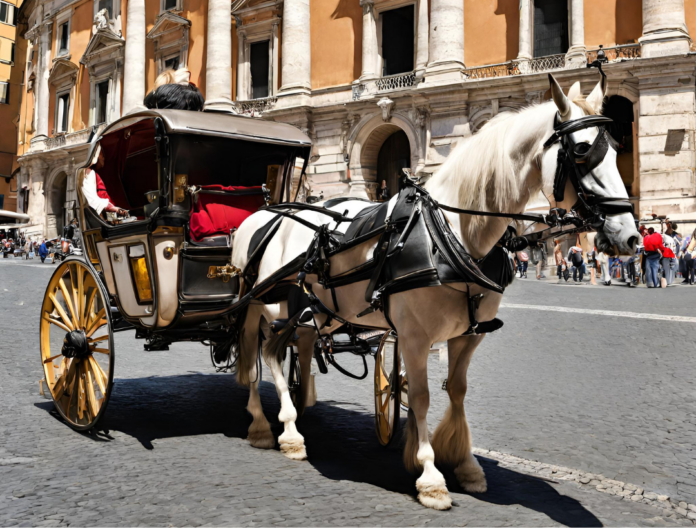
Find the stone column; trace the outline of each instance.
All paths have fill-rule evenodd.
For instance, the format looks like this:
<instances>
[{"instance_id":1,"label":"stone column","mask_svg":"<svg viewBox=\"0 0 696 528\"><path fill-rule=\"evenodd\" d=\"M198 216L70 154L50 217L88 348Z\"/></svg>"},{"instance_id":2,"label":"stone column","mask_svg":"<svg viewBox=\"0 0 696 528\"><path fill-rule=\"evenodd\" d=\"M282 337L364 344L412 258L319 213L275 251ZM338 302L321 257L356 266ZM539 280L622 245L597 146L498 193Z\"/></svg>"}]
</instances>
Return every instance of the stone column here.
<instances>
[{"instance_id":1,"label":"stone column","mask_svg":"<svg viewBox=\"0 0 696 528\"><path fill-rule=\"evenodd\" d=\"M641 56L650 57L685 54L689 52L691 41L685 21L684 0L642 0L643 28L643 36L638 40L641 44Z\"/></svg>"},{"instance_id":2,"label":"stone column","mask_svg":"<svg viewBox=\"0 0 696 528\"><path fill-rule=\"evenodd\" d=\"M377 72L377 59L378 49L377 26L374 11L374 0L360 0L360 4L363 9L363 23L362 46L362 72L360 77L360 81L367 81L375 79L381 76L381 72Z\"/></svg>"},{"instance_id":3,"label":"stone column","mask_svg":"<svg viewBox=\"0 0 696 528\"><path fill-rule=\"evenodd\" d=\"M206 98L205 109L215 111L234 112L234 105L231 98L232 88L232 77L231 73L232 61L232 23L231 4L229 0L209 0L208 4L206 41L207 45L206 74Z\"/></svg>"},{"instance_id":4,"label":"stone column","mask_svg":"<svg viewBox=\"0 0 696 528\"><path fill-rule=\"evenodd\" d=\"M532 31L533 27L532 6L531 0L520 0L519 38L518 51L518 55L517 59L519 63L519 68L522 73L526 73L528 69L528 64L532 57Z\"/></svg>"},{"instance_id":5,"label":"stone column","mask_svg":"<svg viewBox=\"0 0 696 528\"><path fill-rule=\"evenodd\" d=\"M272 34L271 43L272 49L271 66L272 70L270 91L269 96L275 96L277 93L279 88L278 84L279 74L279 28L280 20L277 19L272 22Z\"/></svg>"},{"instance_id":6,"label":"stone column","mask_svg":"<svg viewBox=\"0 0 696 528\"><path fill-rule=\"evenodd\" d=\"M145 0L129 0L127 8L127 15L123 91L123 115L144 109L143 101L145 94L146 37L145 4Z\"/></svg>"},{"instance_id":7,"label":"stone column","mask_svg":"<svg viewBox=\"0 0 696 528\"><path fill-rule=\"evenodd\" d=\"M281 75L283 84L278 95L309 94L311 90L311 51L310 28L310 15L309 0L285 0L283 8L282 35L281 43L282 51Z\"/></svg>"},{"instance_id":8,"label":"stone column","mask_svg":"<svg viewBox=\"0 0 696 528\"><path fill-rule=\"evenodd\" d=\"M39 50L40 58L39 71L36 77L38 92L36 118L36 135L48 135L49 110L50 98L48 81L51 65L51 52L52 22L48 21L41 26L40 33L40 43Z\"/></svg>"},{"instance_id":9,"label":"stone column","mask_svg":"<svg viewBox=\"0 0 696 528\"><path fill-rule=\"evenodd\" d=\"M462 80L462 72L465 68L464 59L464 13L462 0L431 0L430 38L429 47L429 61L425 75L427 84L436 84L454 82Z\"/></svg>"},{"instance_id":10,"label":"stone column","mask_svg":"<svg viewBox=\"0 0 696 528\"><path fill-rule=\"evenodd\" d=\"M586 54L586 48L584 40L584 0L571 0L571 18L570 47L566 55L566 67L585 67L587 63Z\"/></svg>"},{"instance_id":11,"label":"stone column","mask_svg":"<svg viewBox=\"0 0 696 528\"><path fill-rule=\"evenodd\" d=\"M248 88L246 70L247 72L247 66L245 51L245 45L246 33L242 28L241 20L237 19L237 27L238 49L237 58L237 79L236 100L240 101L248 99Z\"/></svg>"},{"instance_id":12,"label":"stone column","mask_svg":"<svg viewBox=\"0 0 696 528\"><path fill-rule=\"evenodd\" d=\"M417 39L416 62L416 73L419 77L423 75L427 67L429 56L429 31L428 8L428 0L418 0L417 7Z\"/></svg>"}]
</instances>

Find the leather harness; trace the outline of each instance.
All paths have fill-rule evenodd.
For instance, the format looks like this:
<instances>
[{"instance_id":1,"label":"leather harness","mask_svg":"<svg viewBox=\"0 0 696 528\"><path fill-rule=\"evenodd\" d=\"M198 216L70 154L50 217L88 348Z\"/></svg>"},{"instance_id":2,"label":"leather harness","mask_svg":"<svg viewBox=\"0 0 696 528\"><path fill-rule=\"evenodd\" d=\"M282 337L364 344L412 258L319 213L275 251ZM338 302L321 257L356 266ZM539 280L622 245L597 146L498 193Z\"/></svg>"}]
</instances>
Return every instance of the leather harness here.
<instances>
[{"instance_id":1,"label":"leather harness","mask_svg":"<svg viewBox=\"0 0 696 528\"><path fill-rule=\"evenodd\" d=\"M360 213L352 218L324 207L295 202L261 207L280 216L291 219L315 231L315 236L307 251L290 266L283 267L283 273L298 271L297 285L307 296L312 313L324 313L331 319L347 323L338 313L334 288L369 278L364 300L371 305L358 318L381 309L393 330L388 313L389 295L406 290L457 282L472 283L501 294L514 276L511 262L503 246L517 251L527 246L507 233L490 254L477 262L471 257L451 230L441 210L462 214L506 218L545 224L549 228L572 225L571 232L591 227L601 227L607 215L633 211L633 205L624 197L602 197L588 189L583 182L604 159L609 148L616 148L615 142L604 128L613 121L608 117L592 115L565 122L556 114L553 135L543 144L544 150L560 142L553 194L557 202L563 201L568 178L576 191L579 198L569 212L558 208L552 209L548 215L528 213L501 213L461 209L438 203L422 188L406 177L391 215L384 223L343 243L338 232L329 231L328 224L316 225L290 211L313 211L329 217L336 223L366 221ZM376 237L379 238L372 260L339 277L330 277L329 257ZM470 326L463 335L480 334L495 331L504 325L499 319L480 323L476 320L476 312L483 295L472 295L466 290ZM304 282L308 273L316 274L324 288L331 289L335 311L327 308ZM600 131L592 143L573 143L571 133L596 126ZM489 266L492 261L499 269L496 283L478 265ZM254 261L259 261L263 249L254 251ZM245 275L255 266L246 265ZM266 244L271 236L264 236ZM299 319L298 313L291 320Z\"/></svg>"}]
</instances>

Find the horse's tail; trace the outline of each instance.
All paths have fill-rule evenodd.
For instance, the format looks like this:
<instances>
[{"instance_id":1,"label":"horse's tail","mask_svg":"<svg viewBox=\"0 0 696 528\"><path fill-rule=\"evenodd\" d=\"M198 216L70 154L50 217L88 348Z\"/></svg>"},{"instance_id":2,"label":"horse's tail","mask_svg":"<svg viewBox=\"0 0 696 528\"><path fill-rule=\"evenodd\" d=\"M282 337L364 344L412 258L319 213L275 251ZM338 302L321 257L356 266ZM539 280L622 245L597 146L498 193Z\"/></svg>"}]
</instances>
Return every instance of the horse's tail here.
<instances>
[{"instance_id":1,"label":"horse's tail","mask_svg":"<svg viewBox=\"0 0 696 528\"><path fill-rule=\"evenodd\" d=\"M289 319L286 325L278 332L271 335L263 348L264 357L268 360L274 360L282 364L284 354L290 342L294 337L296 327L303 310L299 310L293 317Z\"/></svg>"}]
</instances>

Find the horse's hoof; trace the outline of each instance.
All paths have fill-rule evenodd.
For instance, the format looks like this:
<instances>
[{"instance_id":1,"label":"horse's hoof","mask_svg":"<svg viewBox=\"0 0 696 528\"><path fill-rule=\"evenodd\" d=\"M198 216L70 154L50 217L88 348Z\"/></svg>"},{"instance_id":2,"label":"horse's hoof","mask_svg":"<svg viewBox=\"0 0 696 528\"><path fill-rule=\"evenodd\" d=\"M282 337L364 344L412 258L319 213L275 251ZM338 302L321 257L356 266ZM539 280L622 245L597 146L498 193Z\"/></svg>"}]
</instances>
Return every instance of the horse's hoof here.
<instances>
[{"instance_id":1,"label":"horse's hoof","mask_svg":"<svg viewBox=\"0 0 696 528\"><path fill-rule=\"evenodd\" d=\"M466 492L473 493L485 493L487 490L487 482L483 470L478 466L472 471L471 467L467 467L468 471L465 473L463 466L455 468L454 472L460 485Z\"/></svg>"},{"instance_id":2,"label":"horse's hoof","mask_svg":"<svg viewBox=\"0 0 696 528\"><path fill-rule=\"evenodd\" d=\"M256 431L252 432L250 431L247 439L252 447L260 449L273 449L275 446L275 439L273 435L269 429L264 431Z\"/></svg>"},{"instance_id":3,"label":"horse's hoof","mask_svg":"<svg viewBox=\"0 0 696 528\"><path fill-rule=\"evenodd\" d=\"M304 439L300 434L286 435L285 433L279 437L279 443L281 452L290 459L295 460L307 460L307 455L304 443Z\"/></svg>"},{"instance_id":4,"label":"horse's hoof","mask_svg":"<svg viewBox=\"0 0 696 528\"><path fill-rule=\"evenodd\" d=\"M434 485L423 484L420 479L416 482L416 486L419 492L418 497L419 502L426 507L438 510L447 510L451 508L452 502L447 489L445 485L438 484Z\"/></svg>"},{"instance_id":5,"label":"horse's hoof","mask_svg":"<svg viewBox=\"0 0 696 528\"><path fill-rule=\"evenodd\" d=\"M288 442L286 443L280 443L280 449L283 454L290 459L295 460L306 460L307 458L306 448L305 448L304 444L300 444L293 442Z\"/></svg>"}]
</instances>

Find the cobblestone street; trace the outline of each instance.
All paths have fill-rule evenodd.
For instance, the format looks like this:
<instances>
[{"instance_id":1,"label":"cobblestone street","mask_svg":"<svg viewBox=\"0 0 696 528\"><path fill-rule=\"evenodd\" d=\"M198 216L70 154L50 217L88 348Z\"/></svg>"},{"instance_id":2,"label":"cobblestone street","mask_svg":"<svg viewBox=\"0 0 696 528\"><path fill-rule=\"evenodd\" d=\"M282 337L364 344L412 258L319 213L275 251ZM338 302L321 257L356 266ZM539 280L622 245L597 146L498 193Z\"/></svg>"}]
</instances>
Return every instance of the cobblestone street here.
<instances>
[{"instance_id":1,"label":"cobblestone street","mask_svg":"<svg viewBox=\"0 0 696 528\"><path fill-rule=\"evenodd\" d=\"M53 266L2 259L0 263L0 436L0 526L265 525L298 526L347 525L428 526L663 526L692 525L696 510L696 462L693 447L696 437L694 336L696 319L689 319L696 288L682 286L661 290L559 285L527 279L515 281L506 294L499 315L506 327L484 340L471 363L466 408L476 451L488 478L488 493L464 494L451 471L445 473L454 503L452 510L440 512L424 508L415 499L415 478L403 468L400 448L380 448L374 433L372 375L359 382L330 369L328 376L317 374L318 403L297 424L307 443L308 461L295 463L278 452L253 449L245 440L250 419L245 409L248 391L236 385L231 375L213 373L206 346L178 342L168 352L145 352L132 331L116 334L115 387L99 434L79 434L61 422L49 401L40 396L39 309ZM435 352L429 362L431 397L429 424L433 431L449 403L441 388L448 364ZM275 434L280 434L278 398L265 370L260 395ZM349 368L359 370L359 358L340 360ZM558 470L554 465L572 469L575 474Z\"/></svg>"}]
</instances>

